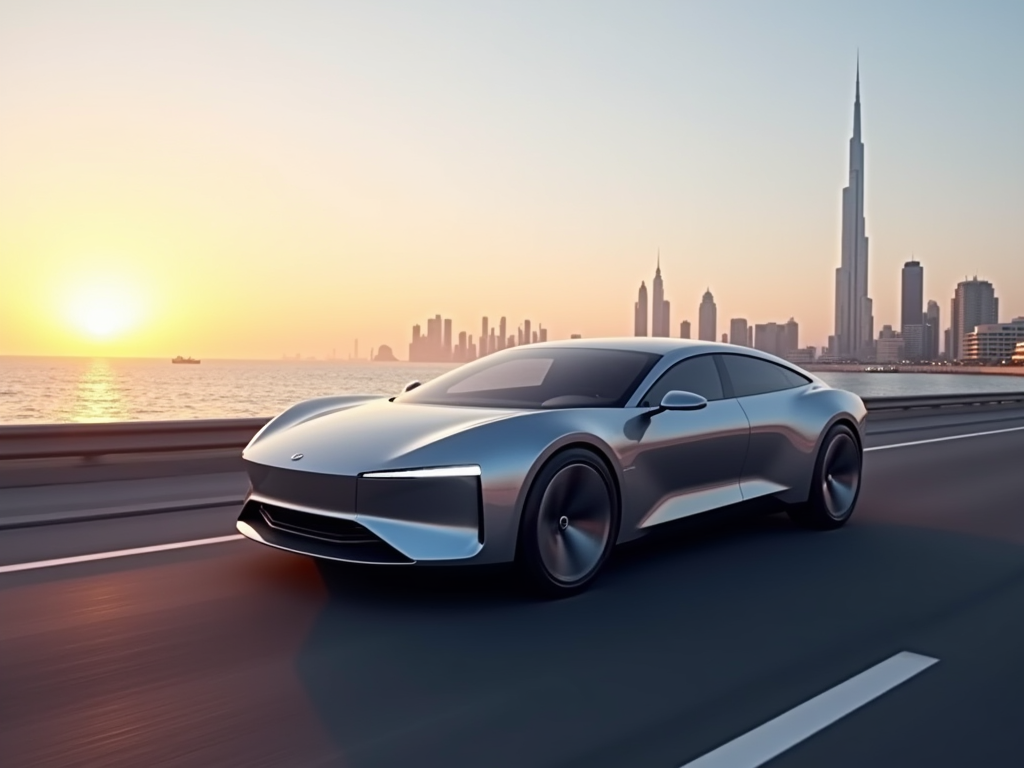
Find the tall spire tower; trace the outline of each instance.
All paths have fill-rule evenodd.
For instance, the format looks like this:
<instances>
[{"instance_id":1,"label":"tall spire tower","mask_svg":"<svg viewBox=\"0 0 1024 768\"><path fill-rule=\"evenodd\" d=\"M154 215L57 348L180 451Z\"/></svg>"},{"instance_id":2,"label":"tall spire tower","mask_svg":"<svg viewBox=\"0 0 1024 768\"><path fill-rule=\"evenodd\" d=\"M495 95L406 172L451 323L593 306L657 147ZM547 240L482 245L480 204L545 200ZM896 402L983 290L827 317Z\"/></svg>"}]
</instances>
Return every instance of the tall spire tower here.
<instances>
[{"instance_id":1,"label":"tall spire tower","mask_svg":"<svg viewBox=\"0 0 1024 768\"><path fill-rule=\"evenodd\" d=\"M660 268L660 250L659 248L657 259L656 272L652 284L651 319L651 335L657 337L668 337L668 306L664 299L664 288Z\"/></svg>"},{"instance_id":2,"label":"tall spire tower","mask_svg":"<svg viewBox=\"0 0 1024 768\"><path fill-rule=\"evenodd\" d=\"M872 301L868 295L868 241L864 211L864 148L861 132L861 116L859 62L858 52L853 123L853 133L849 143L849 182L842 194L842 219L841 264L836 273L835 320L835 355L844 359L869 360L873 358L873 314Z\"/></svg>"}]
</instances>

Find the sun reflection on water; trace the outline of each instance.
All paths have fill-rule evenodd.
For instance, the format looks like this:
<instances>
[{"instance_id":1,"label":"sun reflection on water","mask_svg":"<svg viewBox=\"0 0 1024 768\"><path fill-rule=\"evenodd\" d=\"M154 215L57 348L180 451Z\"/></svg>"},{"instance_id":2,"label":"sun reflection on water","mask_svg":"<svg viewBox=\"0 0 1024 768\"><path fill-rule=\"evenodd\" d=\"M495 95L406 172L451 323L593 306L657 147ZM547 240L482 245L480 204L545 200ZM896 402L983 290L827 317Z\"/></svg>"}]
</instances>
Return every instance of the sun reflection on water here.
<instances>
[{"instance_id":1,"label":"sun reflection on water","mask_svg":"<svg viewBox=\"0 0 1024 768\"><path fill-rule=\"evenodd\" d=\"M74 392L71 417L72 422L101 422L126 420L128 411L126 399L123 395L121 386L113 366L106 359L93 359L80 375Z\"/></svg>"}]
</instances>

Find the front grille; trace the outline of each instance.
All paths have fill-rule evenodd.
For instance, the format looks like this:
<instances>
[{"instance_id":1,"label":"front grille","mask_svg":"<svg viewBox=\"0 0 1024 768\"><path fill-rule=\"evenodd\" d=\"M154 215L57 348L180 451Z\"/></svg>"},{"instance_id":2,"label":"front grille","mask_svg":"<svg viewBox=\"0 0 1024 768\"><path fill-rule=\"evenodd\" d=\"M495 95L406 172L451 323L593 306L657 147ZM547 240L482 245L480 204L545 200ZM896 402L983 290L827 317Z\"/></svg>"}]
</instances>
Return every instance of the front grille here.
<instances>
[{"instance_id":1,"label":"front grille","mask_svg":"<svg viewBox=\"0 0 1024 768\"><path fill-rule=\"evenodd\" d=\"M381 540L367 529L354 521L325 515L313 514L261 503L259 509L261 515L268 525L278 530L332 542L348 544L358 544L381 543Z\"/></svg>"}]
</instances>

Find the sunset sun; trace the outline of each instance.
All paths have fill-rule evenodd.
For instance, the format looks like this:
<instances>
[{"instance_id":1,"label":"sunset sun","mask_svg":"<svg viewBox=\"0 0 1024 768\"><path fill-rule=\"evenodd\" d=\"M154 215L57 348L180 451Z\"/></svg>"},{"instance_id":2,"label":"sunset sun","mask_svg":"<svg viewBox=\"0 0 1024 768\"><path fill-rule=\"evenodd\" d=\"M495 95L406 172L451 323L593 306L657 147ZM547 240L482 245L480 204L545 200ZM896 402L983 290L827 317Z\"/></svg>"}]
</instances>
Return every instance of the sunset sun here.
<instances>
[{"instance_id":1,"label":"sunset sun","mask_svg":"<svg viewBox=\"0 0 1024 768\"><path fill-rule=\"evenodd\" d=\"M67 320L78 333L97 341L115 340L134 330L140 321L139 303L136 290L115 277L97 278L80 282L69 292L66 302Z\"/></svg>"}]
</instances>

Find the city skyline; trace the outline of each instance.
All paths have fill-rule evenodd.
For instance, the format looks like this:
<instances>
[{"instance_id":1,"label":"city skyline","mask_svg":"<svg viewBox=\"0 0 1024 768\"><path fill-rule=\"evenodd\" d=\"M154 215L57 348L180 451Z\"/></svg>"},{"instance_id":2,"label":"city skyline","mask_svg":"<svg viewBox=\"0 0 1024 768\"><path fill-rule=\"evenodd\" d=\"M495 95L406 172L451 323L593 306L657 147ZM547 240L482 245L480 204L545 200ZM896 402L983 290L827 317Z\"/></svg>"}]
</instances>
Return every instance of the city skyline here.
<instances>
[{"instance_id":1,"label":"city skyline","mask_svg":"<svg viewBox=\"0 0 1024 768\"><path fill-rule=\"evenodd\" d=\"M457 25L411 2L391 12L358 3L295 13L281 3L242 16L216 3L190 9L187 24L171 24L155 5L130 14L41 0L0 10L0 113L5 135L0 156L0 354L70 354L277 358L282 350L321 356L333 348L404 346L409 323L441 308L467 330L497 305L521 317L544 317L552 337L622 335L622 297L650 275L648 258L660 247L673 335L684 318L692 323L706 285L714 290L719 321L797 316L807 343L821 347L834 332L834 270L841 260L842 209L837 191L849 183L850 92L857 46L866 102L862 136L869 149L864 211L871 236L869 288L875 324L901 328L899 267L912 257L927 265L924 292L947 312L953 288L966 272L992 280L1011 316L1024 309L1024 285L1020 280L1024 163L1018 137L1024 106L1013 94L1024 57L1011 32L1024 24L1022 6L929 7L928 13L865 2L853 19L838 8L798 13L746 2L744 9L671 5L588 10L582 32L577 11L459 6ZM254 301L273 301L275 312L253 312Z\"/></svg>"}]
</instances>

